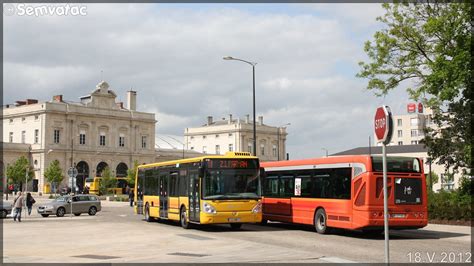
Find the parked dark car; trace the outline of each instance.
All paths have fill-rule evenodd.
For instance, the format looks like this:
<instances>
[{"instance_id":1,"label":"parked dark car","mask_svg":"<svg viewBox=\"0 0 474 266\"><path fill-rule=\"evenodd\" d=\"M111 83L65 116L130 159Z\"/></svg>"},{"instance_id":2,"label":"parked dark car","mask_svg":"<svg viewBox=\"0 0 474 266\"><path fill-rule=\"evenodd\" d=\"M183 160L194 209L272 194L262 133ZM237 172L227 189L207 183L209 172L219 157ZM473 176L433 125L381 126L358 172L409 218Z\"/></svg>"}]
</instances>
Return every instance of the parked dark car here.
<instances>
[{"instance_id":1,"label":"parked dark car","mask_svg":"<svg viewBox=\"0 0 474 266\"><path fill-rule=\"evenodd\" d=\"M72 196L65 195L58 198L49 203L40 205L37 209L38 213L44 217L48 217L50 215L55 215L61 217L67 214L71 213L71 204L72 206L72 213L77 216L81 215L83 213L87 213L90 215L95 215L99 211L101 211L101 204L100 200L97 196L93 195L76 195Z\"/></svg>"},{"instance_id":2,"label":"parked dark car","mask_svg":"<svg viewBox=\"0 0 474 266\"><path fill-rule=\"evenodd\" d=\"M12 203L6 201L2 201L1 203L0 212L0 217L2 218L6 218L7 216L7 215L11 214L12 210Z\"/></svg>"}]
</instances>

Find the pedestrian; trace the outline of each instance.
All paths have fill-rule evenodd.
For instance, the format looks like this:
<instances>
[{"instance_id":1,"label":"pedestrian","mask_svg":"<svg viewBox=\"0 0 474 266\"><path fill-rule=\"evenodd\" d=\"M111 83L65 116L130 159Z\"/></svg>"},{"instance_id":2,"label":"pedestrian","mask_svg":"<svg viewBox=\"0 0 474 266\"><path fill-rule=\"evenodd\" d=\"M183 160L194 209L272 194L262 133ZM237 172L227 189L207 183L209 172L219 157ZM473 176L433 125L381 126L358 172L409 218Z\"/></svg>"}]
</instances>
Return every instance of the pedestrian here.
<instances>
[{"instance_id":1,"label":"pedestrian","mask_svg":"<svg viewBox=\"0 0 474 266\"><path fill-rule=\"evenodd\" d=\"M133 207L134 198L134 194L133 189L129 189L129 195L130 207Z\"/></svg>"},{"instance_id":2,"label":"pedestrian","mask_svg":"<svg viewBox=\"0 0 474 266\"><path fill-rule=\"evenodd\" d=\"M32 197L31 193L28 192L26 198L26 205L28 209L28 215L31 215L32 207L35 202L36 202L34 198Z\"/></svg>"},{"instance_id":3,"label":"pedestrian","mask_svg":"<svg viewBox=\"0 0 474 266\"><path fill-rule=\"evenodd\" d=\"M14 220L15 222L18 217L18 221L21 222L21 216L22 208L24 205L24 197L21 191L20 191L14 201L14 205L13 203L15 210Z\"/></svg>"}]
</instances>

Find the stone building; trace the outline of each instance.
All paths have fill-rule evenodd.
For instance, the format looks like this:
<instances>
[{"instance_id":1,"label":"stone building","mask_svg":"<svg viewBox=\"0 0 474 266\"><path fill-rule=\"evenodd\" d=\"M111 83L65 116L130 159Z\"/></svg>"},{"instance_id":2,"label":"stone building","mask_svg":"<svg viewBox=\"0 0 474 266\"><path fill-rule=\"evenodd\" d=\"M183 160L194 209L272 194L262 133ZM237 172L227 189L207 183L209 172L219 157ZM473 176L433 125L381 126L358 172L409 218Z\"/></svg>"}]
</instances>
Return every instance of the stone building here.
<instances>
[{"instance_id":1,"label":"stone building","mask_svg":"<svg viewBox=\"0 0 474 266\"><path fill-rule=\"evenodd\" d=\"M235 119L230 114L229 117L221 120L214 121L212 116L208 116L207 123L199 127L190 128L186 128L184 135L186 147L186 149L193 150L203 153L220 154L224 154L229 151L244 152L249 152L253 154L253 123L250 119L248 114L244 120L239 118ZM257 151L256 155L263 161L270 161L285 160L286 156L286 140L287 136L286 127L276 127L263 124L263 118L261 115L256 125L257 146Z\"/></svg>"},{"instance_id":2,"label":"stone building","mask_svg":"<svg viewBox=\"0 0 474 266\"><path fill-rule=\"evenodd\" d=\"M137 94L134 90L127 93L128 104L126 109L121 102L116 102L116 95L106 82L102 80L89 95L81 97L79 102L65 101L62 95L55 95L51 101L39 102L35 100L17 101L15 105L3 105L3 151L1 165L4 173L7 165L12 163L22 154L26 154L34 168L35 174L33 188L37 186L38 191L43 191L46 183L44 179L44 171L53 160L58 160L64 172L65 178L69 167L76 166L79 173L76 180L76 184L79 188L83 187L84 181L86 177L100 176L104 168L108 166L116 176L125 176L128 168L132 167L135 160L141 164L154 162L156 158L155 149L155 114L136 111L136 100ZM62 186L67 184L66 177Z\"/></svg>"}]
</instances>

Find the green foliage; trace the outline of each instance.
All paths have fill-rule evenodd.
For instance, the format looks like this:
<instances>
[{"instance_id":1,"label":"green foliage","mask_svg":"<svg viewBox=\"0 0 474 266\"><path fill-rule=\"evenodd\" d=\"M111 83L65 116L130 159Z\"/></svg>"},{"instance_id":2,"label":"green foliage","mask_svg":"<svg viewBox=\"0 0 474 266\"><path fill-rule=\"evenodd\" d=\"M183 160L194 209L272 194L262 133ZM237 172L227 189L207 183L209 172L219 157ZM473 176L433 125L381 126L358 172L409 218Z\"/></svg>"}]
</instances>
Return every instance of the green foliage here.
<instances>
[{"instance_id":1,"label":"green foliage","mask_svg":"<svg viewBox=\"0 0 474 266\"><path fill-rule=\"evenodd\" d=\"M60 164L58 160L55 160L51 162L49 166L45 169L44 176L49 183L53 185L54 191L56 194L58 185L62 182L64 178L63 174L63 170L61 169Z\"/></svg>"},{"instance_id":2,"label":"green foliage","mask_svg":"<svg viewBox=\"0 0 474 266\"><path fill-rule=\"evenodd\" d=\"M428 197L428 205L429 219L461 220L472 220L471 206L472 208L472 198L470 194L463 194L459 191L449 191L441 190L439 193L429 192Z\"/></svg>"},{"instance_id":3,"label":"green foliage","mask_svg":"<svg viewBox=\"0 0 474 266\"><path fill-rule=\"evenodd\" d=\"M134 162L134 167L130 169L127 170L127 181L130 187L133 188L135 184L135 179L138 167L138 162L136 159Z\"/></svg>"},{"instance_id":4,"label":"green foliage","mask_svg":"<svg viewBox=\"0 0 474 266\"><path fill-rule=\"evenodd\" d=\"M462 176L459 181L459 188L458 190L461 195L473 195L474 189L474 184L473 179L472 179L468 176Z\"/></svg>"},{"instance_id":5,"label":"green foliage","mask_svg":"<svg viewBox=\"0 0 474 266\"><path fill-rule=\"evenodd\" d=\"M101 174L102 174L99 185L99 191L101 195L107 194L108 190L111 188L115 188L117 184L117 180L116 177L113 177L111 171L109 167L105 167Z\"/></svg>"},{"instance_id":6,"label":"green foliage","mask_svg":"<svg viewBox=\"0 0 474 266\"><path fill-rule=\"evenodd\" d=\"M404 81L413 80L412 85L407 88L411 98L415 100L421 100L434 111L433 120L440 130L427 130L424 142L429 149L429 155L448 168L453 167L454 173L463 168L470 168L471 156L471 125L472 115L470 111L472 107L471 94L471 6L469 2L461 2L451 3L444 1L437 1L429 3L406 2L391 4L383 4L387 14L376 19L385 24L386 28L375 33L373 42L367 41L364 48L371 62L360 62L361 71L356 76L369 79L367 89L375 91L376 95L384 95L401 85Z\"/></svg>"},{"instance_id":7,"label":"green foliage","mask_svg":"<svg viewBox=\"0 0 474 266\"><path fill-rule=\"evenodd\" d=\"M13 165L8 164L6 173L8 180L8 184L14 184L18 185L26 181L26 171L28 171L28 179L31 180L34 175L34 173L32 167L31 167L27 158L23 156L20 156L13 164Z\"/></svg>"}]
</instances>

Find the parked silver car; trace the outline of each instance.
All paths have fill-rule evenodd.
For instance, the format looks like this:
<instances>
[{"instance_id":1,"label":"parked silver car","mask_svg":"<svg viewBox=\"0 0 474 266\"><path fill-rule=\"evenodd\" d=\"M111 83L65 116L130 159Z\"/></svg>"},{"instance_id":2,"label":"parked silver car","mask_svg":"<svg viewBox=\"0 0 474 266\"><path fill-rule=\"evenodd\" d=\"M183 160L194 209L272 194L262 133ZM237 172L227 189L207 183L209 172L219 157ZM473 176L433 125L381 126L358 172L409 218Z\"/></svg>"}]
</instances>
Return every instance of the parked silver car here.
<instances>
[{"instance_id":1,"label":"parked silver car","mask_svg":"<svg viewBox=\"0 0 474 266\"><path fill-rule=\"evenodd\" d=\"M49 203L40 205L37 209L38 213L44 217L48 217L50 215L55 215L61 217L68 213L71 213L71 204L72 206L72 213L77 216L81 215L83 213L87 213L90 215L95 215L99 211L101 211L101 204L100 200L97 196L93 195L76 195L72 196L67 195L61 196Z\"/></svg>"},{"instance_id":2,"label":"parked silver car","mask_svg":"<svg viewBox=\"0 0 474 266\"><path fill-rule=\"evenodd\" d=\"M0 213L0 217L2 218L6 218L8 214L11 214L12 212L12 203L4 201L1 202Z\"/></svg>"}]
</instances>

